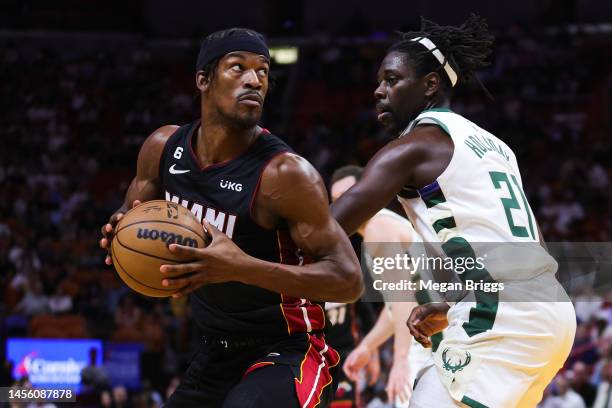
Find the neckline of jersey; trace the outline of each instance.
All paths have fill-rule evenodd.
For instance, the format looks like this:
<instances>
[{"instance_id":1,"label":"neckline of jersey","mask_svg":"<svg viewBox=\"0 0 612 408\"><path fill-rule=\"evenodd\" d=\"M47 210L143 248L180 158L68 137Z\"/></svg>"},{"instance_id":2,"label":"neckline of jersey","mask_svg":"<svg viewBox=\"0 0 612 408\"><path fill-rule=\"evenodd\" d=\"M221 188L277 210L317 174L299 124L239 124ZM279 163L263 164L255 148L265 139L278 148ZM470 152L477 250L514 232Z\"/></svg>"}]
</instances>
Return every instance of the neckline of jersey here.
<instances>
[{"instance_id":1,"label":"neckline of jersey","mask_svg":"<svg viewBox=\"0 0 612 408\"><path fill-rule=\"evenodd\" d=\"M267 129L261 127L261 131L257 134L255 138L249 146L242 153L237 156L227 160L218 163L214 163L206 166L203 166L196 154L193 148L192 142L194 133L200 128L201 124L201 120L198 120L196 124L189 134L187 142L189 149L194 160L196 164L202 172L218 168L223 167L233 162L238 160L244 156L251 151L254 145L259 141L262 134L269 133Z\"/></svg>"},{"instance_id":2,"label":"neckline of jersey","mask_svg":"<svg viewBox=\"0 0 612 408\"><path fill-rule=\"evenodd\" d=\"M430 112L452 112L450 113L454 112L449 108L430 108L432 109L427 109L421 112L421 113Z\"/></svg>"},{"instance_id":3,"label":"neckline of jersey","mask_svg":"<svg viewBox=\"0 0 612 408\"><path fill-rule=\"evenodd\" d=\"M455 113L449 108L432 108L424 110L416 116L417 117L422 114L428 112L446 112ZM408 134L410 130L412 130L414 122L415 122L416 118L411 121L405 129L398 137L402 137L407 134Z\"/></svg>"}]
</instances>

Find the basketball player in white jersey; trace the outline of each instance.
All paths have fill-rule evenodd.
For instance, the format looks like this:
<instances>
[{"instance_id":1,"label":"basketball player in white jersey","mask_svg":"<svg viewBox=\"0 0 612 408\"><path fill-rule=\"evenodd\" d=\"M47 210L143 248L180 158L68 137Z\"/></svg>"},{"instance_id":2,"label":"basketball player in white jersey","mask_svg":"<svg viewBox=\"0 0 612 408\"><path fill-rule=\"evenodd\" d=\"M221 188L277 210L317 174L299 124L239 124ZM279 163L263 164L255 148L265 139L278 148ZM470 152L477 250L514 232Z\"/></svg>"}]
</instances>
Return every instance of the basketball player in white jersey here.
<instances>
[{"instance_id":1,"label":"basketball player in white jersey","mask_svg":"<svg viewBox=\"0 0 612 408\"><path fill-rule=\"evenodd\" d=\"M363 370L373 363L373 359L379 359L377 351L381 344L394 335L393 363L386 387L389 400L404 404L410 396L415 374L431 354L430 350L424 348L419 344L414 343L408 328L405 323L413 308L418 304L414 302L389 302L382 311L375 325L354 350L347 357L343 367L344 374L356 384ZM384 243L397 243L408 250L413 242L420 240L414 231L413 227L407 219L387 209L381 209L369 220L364 223L357 231L363 238L363 242L369 251L363 258L371 260L371 258L389 255L384 252L387 247ZM332 177L332 183L330 188L332 201L336 200L359 180L363 172L363 168L356 166L345 166L335 171Z\"/></svg>"},{"instance_id":2,"label":"basketball player in white jersey","mask_svg":"<svg viewBox=\"0 0 612 408\"><path fill-rule=\"evenodd\" d=\"M461 257L477 259L481 254L475 243L497 243L501 252L523 246L513 257L493 257L480 266L461 271L455 268L457 280L467 285L470 281L519 289L534 296L522 302L505 301L511 292L472 290L459 302L452 305L441 303L423 305L414 309L408 321L412 334L422 345L431 346L430 336L449 325L429 367L421 370L410 404L414 408L475 407L513 408L534 407L541 400L543 391L567 358L575 335L575 311L555 276L557 264L544 248L536 220L526 198L516 157L505 142L449 109L454 88L457 84L475 79L475 72L486 65L485 60L491 50L492 40L484 20L473 15L459 27L441 26L423 19L420 31L403 34L401 40L390 47L378 71L379 85L375 92L379 120L388 131L399 136L378 152L368 164L361 180L332 205L332 212L348 234L352 233L397 195L407 214L423 241L437 244L434 255L454 260ZM554 292L556 301L531 301L543 291Z\"/></svg>"}]
</instances>

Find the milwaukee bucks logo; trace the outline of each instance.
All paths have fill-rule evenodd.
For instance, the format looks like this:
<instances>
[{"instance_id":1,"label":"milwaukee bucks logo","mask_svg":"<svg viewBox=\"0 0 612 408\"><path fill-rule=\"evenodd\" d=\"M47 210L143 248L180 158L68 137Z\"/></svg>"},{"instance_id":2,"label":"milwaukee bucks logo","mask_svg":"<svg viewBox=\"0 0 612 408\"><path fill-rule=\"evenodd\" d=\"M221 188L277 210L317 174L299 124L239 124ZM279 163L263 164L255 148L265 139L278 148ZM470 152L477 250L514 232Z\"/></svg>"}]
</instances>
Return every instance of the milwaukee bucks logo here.
<instances>
[{"instance_id":1,"label":"milwaukee bucks logo","mask_svg":"<svg viewBox=\"0 0 612 408\"><path fill-rule=\"evenodd\" d=\"M448 358L447 353L448 355L449 348L445 348L442 353L443 368L448 371L452 372L453 374L461 370L469 364L471 360L471 356L469 352L465 351L465 361L462 359L458 359L455 357Z\"/></svg>"}]
</instances>

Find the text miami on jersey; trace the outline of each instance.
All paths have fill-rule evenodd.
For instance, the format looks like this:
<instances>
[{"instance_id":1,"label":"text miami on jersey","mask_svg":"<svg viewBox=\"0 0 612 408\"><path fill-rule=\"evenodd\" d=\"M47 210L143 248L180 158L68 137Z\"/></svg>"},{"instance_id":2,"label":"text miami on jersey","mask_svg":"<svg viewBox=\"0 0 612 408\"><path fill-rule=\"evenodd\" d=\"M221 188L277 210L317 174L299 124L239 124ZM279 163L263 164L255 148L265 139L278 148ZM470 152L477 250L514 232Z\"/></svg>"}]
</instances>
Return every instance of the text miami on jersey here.
<instances>
[{"instance_id":1,"label":"text miami on jersey","mask_svg":"<svg viewBox=\"0 0 612 408\"><path fill-rule=\"evenodd\" d=\"M165 200L179 204L190 210L200 222L204 219L224 233L231 239L236 225L237 215L229 214L224 212L195 202L191 203L188 200L182 199L178 196L165 191ZM242 189L242 184L236 184L240 187L233 187ZM221 188L224 182L224 180L220 184Z\"/></svg>"}]
</instances>

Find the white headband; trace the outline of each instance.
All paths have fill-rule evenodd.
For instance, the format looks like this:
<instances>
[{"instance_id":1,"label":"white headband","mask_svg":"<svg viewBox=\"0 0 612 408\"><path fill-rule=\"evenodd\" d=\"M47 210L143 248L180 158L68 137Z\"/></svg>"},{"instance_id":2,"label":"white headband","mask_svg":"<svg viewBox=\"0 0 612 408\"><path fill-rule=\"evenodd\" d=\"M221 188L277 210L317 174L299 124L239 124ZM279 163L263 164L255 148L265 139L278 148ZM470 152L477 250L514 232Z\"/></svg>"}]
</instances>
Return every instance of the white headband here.
<instances>
[{"instance_id":1,"label":"white headband","mask_svg":"<svg viewBox=\"0 0 612 408\"><path fill-rule=\"evenodd\" d=\"M456 73L449 64L445 57L442 53L431 40L426 37L418 37L410 40L419 43L426 47L439 62L443 67L448 76L453 87L457 84L458 77Z\"/></svg>"}]
</instances>

